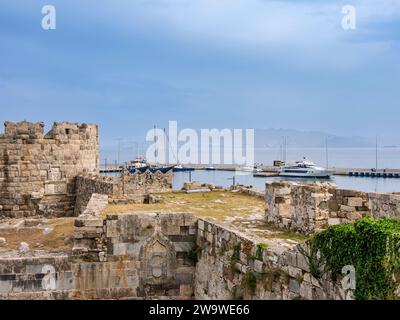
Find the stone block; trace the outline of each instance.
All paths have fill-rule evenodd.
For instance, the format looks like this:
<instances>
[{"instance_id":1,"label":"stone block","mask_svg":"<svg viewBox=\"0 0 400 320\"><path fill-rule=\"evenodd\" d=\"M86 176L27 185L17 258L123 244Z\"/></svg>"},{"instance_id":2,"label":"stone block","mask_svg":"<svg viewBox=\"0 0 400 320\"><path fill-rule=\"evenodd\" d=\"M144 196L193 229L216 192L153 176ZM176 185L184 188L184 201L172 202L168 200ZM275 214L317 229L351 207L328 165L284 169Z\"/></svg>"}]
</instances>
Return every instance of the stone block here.
<instances>
[{"instance_id":1,"label":"stone block","mask_svg":"<svg viewBox=\"0 0 400 320\"><path fill-rule=\"evenodd\" d=\"M84 221L84 225L87 227L103 227L103 219L94 219L88 218L90 219L85 219Z\"/></svg>"},{"instance_id":2,"label":"stone block","mask_svg":"<svg viewBox=\"0 0 400 320\"><path fill-rule=\"evenodd\" d=\"M317 280L319 279L317 279L311 275L311 282L313 286L318 287L320 288L321 286L320 282Z\"/></svg>"},{"instance_id":3,"label":"stone block","mask_svg":"<svg viewBox=\"0 0 400 320\"><path fill-rule=\"evenodd\" d=\"M292 251L286 251L284 254L286 262L286 264L294 266L297 266L297 253Z\"/></svg>"},{"instance_id":4,"label":"stone block","mask_svg":"<svg viewBox=\"0 0 400 320\"><path fill-rule=\"evenodd\" d=\"M230 239L230 232L228 231L223 231L222 236L223 239L228 242Z\"/></svg>"},{"instance_id":5,"label":"stone block","mask_svg":"<svg viewBox=\"0 0 400 320\"><path fill-rule=\"evenodd\" d=\"M205 227L204 221L203 220L199 220L198 223L198 229L202 231L204 231Z\"/></svg>"},{"instance_id":6,"label":"stone block","mask_svg":"<svg viewBox=\"0 0 400 320\"><path fill-rule=\"evenodd\" d=\"M242 264L247 264L248 260L248 256L242 252L240 252L239 255L239 259Z\"/></svg>"},{"instance_id":7,"label":"stone block","mask_svg":"<svg viewBox=\"0 0 400 320\"><path fill-rule=\"evenodd\" d=\"M363 199L359 197L350 197L348 198L347 199L347 205L350 206L355 207L359 207L363 206Z\"/></svg>"},{"instance_id":8,"label":"stone block","mask_svg":"<svg viewBox=\"0 0 400 320\"><path fill-rule=\"evenodd\" d=\"M303 271L310 272L310 270L308 260L303 254L299 253L297 255L297 267L303 270Z\"/></svg>"},{"instance_id":9,"label":"stone block","mask_svg":"<svg viewBox=\"0 0 400 320\"><path fill-rule=\"evenodd\" d=\"M71 271L68 271L64 272L59 272L58 274L57 285L57 289L60 290L69 290L73 289L73 272Z\"/></svg>"},{"instance_id":10,"label":"stone block","mask_svg":"<svg viewBox=\"0 0 400 320\"><path fill-rule=\"evenodd\" d=\"M325 300L326 298L326 293L320 288L316 288L313 292L313 298L311 299L316 300Z\"/></svg>"},{"instance_id":11,"label":"stone block","mask_svg":"<svg viewBox=\"0 0 400 320\"><path fill-rule=\"evenodd\" d=\"M8 281L6 280L7 281L2 280L1 282L0 280L0 293L8 293L12 291L13 287L13 281L9 280Z\"/></svg>"},{"instance_id":12,"label":"stone block","mask_svg":"<svg viewBox=\"0 0 400 320\"><path fill-rule=\"evenodd\" d=\"M106 237L110 238L113 237L118 237L119 234L118 229L118 221L116 220L107 220Z\"/></svg>"},{"instance_id":13,"label":"stone block","mask_svg":"<svg viewBox=\"0 0 400 320\"><path fill-rule=\"evenodd\" d=\"M118 256L122 255L126 255L127 254L128 246L130 244L126 243L114 243L113 246L113 255Z\"/></svg>"},{"instance_id":14,"label":"stone block","mask_svg":"<svg viewBox=\"0 0 400 320\"><path fill-rule=\"evenodd\" d=\"M300 292L300 286L297 280L291 278L289 281L289 289L292 293L299 294Z\"/></svg>"},{"instance_id":15,"label":"stone block","mask_svg":"<svg viewBox=\"0 0 400 320\"><path fill-rule=\"evenodd\" d=\"M328 218L328 225L337 225L341 223L341 219L339 218Z\"/></svg>"},{"instance_id":16,"label":"stone block","mask_svg":"<svg viewBox=\"0 0 400 320\"><path fill-rule=\"evenodd\" d=\"M291 193L291 188L289 187L283 187L275 189L275 196L280 197L288 195Z\"/></svg>"},{"instance_id":17,"label":"stone block","mask_svg":"<svg viewBox=\"0 0 400 320\"><path fill-rule=\"evenodd\" d=\"M263 265L264 265L262 261L258 260L254 260L254 270L257 272L262 272L263 270Z\"/></svg>"},{"instance_id":18,"label":"stone block","mask_svg":"<svg viewBox=\"0 0 400 320\"><path fill-rule=\"evenodd\" d=\"M351 220L352 221L358 220L362 218L362 217L361 213L354 211L350 212L349 211L346 215L347 219Z\"/></svg>"},{"instance_id":19,"label":"stone block","mask_svg":"<svg viewBox=\"0 0 400 320\"><path fill-rule=\"evenodd\" d=\"M140 284L139 279L139 275L138 277L137 272L130 274L126 276L126 279L128 287L135 288L139 287Z\"/></svg>"},{"instance_id":20,"label":"stone block","mask_svg":"<svg viewBox=\"0 0 400 320\"><path fill-rule=\"evenodd\" d=\"M300 297L301 295L302 299L311 300L313 299L313 295L312 292L313 292L312 288L310 284L306 282L302 282L302 284L300 286Z\"/></svg>"},{"instance_id":21,"label":"stone block","mask_svg":"<svg viewBox=\"0 0 400 320\"><path fill-rule=\"evenodd\" d=\"M347 212L351 212L355 210L355 208L350 206L345 205L341 205L340 208L341 211Z\"/></svg>"},{"instance_id":22,"label":"stone block","mask_svg":"<svg viewBox=\"0 0 400 320\"><path fill-rule=\"evenodd\" d=\"M179 288L180 296L185 297L191 297L193 294L194 290L193 285L189 284L181 284Z\"/></svg>"},{"instance_id":23,"label":"stone block","mask_svg":"<svg viewBox=\"0 0 400 320\"><path fill-rule=\"evenodd\" d=\"M181 285L182 284L190 284L190 286L193 282L193 274L191 273L176 273L175 278L176 283Z\"/></svg>"},{"instance_id":24,"label":"stone block","mask_svg":"<svg viewBox=\"0 0 400 320\"><path fill-rule=\"evenodd\" d=\"M140 243L128 243L125 248L126 248L126 254L130 256L135 259L139 259L140 255L140 251L142 247L142 244Z\"/></svg>"},{"instance_id":25,"label":"stone block","mask_svg":"<svg viewBox=\"0 0 400 320\"><path fill-rule=\"evenodd\" d=\"M302 275L302 270L296 267L294 267L290 265L288 267L288 273L291 277L295 278L299 275Z\"/></svg>"},{"instance_id":26,"label":"stone block","mask_svg":"<svg viewBox=\"0 0 400 320\"><path fill-rule=\"evenodd\" d=\"M173 242L174 247L176 252L188 252L193 248L194 244L193 242Z\"/></svg>"}]
</instances>

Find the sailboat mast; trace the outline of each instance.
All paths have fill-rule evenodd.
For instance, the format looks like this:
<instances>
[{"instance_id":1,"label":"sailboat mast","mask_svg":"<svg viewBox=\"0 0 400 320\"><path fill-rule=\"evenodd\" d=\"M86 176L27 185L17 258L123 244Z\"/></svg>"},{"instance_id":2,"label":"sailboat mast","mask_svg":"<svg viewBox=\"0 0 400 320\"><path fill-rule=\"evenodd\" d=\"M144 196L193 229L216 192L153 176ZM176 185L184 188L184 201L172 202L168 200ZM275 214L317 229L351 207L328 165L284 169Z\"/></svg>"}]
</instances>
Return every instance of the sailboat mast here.
<instances>
[{"instance_id":1,"label":"sailboat mast","mask_svg":"<svg viewBox=\"0 0 400 320\"><path fill-rule=\"evenodd\" d=\"M154 125L154 141L153 141L155 145L155 149L154 154L155 158L155 162L158 163L157 158L158 153L156 141L157 140L156 137L156 125Z\"/></svg>"},{"instance_id":2,"label":"sailboat mast","mask_svg":"<svg viewBox=\"0 0 400 320\"><path fill-rule=\"evenodd\" d=\"M329 166L328 155L328 139L326 136L325 140L326 154L326 168L330 167Z\"/></svg>"},{"instance_id":3,"label":"sailboat mast","mask_svg":"<svg viewBox=\"0 0 400 320\"><path fill-rule=\"evenodd\" d=\"M166 155L167 149L166 145L167 146L169 142L168 141L168 137L166 132L166 128L163 129L164 133L164 154ZM169 158L168 156L167 164L169 164Z\"/></svg>"},{"instance_id":4,"label":"sailboat mast","mask_svg":"<svg viewBox=\"0 0 400 320\"><path fill-rule=\"evenodd\" d=\"M375 154L376 160L375 158L376 162L376 171L378 168L378 137L376 134L376 148L375 152L376 150Z\"/></svg>"},{"instance_id":5,"label":"sailboat mast","mask_svg":"<svg viewBox=\"0 0 400 320\"><path fill-rule=\"evenodd\" d=\"M283 161L286 163L286 147L287 149L286 135L284 138L284 147L285 145L284 150L284 157L285 157Z\"/></svg>"}]
</instances>

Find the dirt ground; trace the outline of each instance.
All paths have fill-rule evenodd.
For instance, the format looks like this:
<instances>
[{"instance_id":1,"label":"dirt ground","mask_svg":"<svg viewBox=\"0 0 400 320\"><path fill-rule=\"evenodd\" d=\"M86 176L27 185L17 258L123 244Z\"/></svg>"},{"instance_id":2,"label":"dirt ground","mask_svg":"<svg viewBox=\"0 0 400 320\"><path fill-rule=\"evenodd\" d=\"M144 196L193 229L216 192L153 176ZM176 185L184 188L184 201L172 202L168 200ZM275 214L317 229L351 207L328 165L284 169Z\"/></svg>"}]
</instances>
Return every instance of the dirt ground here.
<instances>
[{"instance_id":1,"label":"dirt ground","mask_svg":"<svg viewBox=\"0 0 400 320\"><path fill-rule=\"evenodd\" d=\"M18 250L21 242L25 242L28 243L30 249L41 250L59 249L60 250L68 250L72 249L72 241L67 240L72 236L74 227L74 218L58 218L56 219L41 219L38 226L30 227L21 226L19 227L8 228L0 227L0 237L5 238L6 240L6 245L0 246L0 251ZM18 219L18 220L11 221L16 224L24 220Z\"/></svg>"}]
</instances>

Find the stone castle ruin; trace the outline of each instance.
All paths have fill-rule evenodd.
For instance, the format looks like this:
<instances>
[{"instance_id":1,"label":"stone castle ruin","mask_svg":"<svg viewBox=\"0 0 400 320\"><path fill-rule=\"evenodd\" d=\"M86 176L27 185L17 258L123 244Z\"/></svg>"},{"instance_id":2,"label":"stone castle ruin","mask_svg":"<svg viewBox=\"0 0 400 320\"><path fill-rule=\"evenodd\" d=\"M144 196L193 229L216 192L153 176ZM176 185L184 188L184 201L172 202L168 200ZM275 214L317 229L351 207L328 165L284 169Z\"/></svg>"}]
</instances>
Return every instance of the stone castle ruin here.
<instances>
[{"instance_id":1,"label":"stone castle ruin","mask_svg":"<svg viewBox=\"0 0 400 320\"><path fill-rule=\"evenodd\" d=\"M99 174L99 140L98 129L97 125L66 123L55 123L48 133L44 135L44 123L32 123L24 121L19 123L5 122L5 133L0 136L0 216L16 218L40 215L51 216L73 216L76 196L75 187L75 180L77 175L84 173Z\"/></svg>"},{"instance_id":2,"label":"stone castle ruin","mask_svg":"<svg viewBox=\"0 0 400 320\"><path fill-rule=\"evenodd\" d=\"M329 226L344 223L353 222L367 216L372 216L373 218L392 217L400 217L400 193L385 193L365 192L353 190L339 189L334 185L329 183L304 183L274 182L266 186L265 198L266 202L266 217L267 221L281 228L288 229L302 233L311 233Z\"/></svg>"},{"instance_id":3,"label":"stone castle ruin","mask_svg":"<svg viewBox=\"0 0 400 320\"><path fill-rule=\"evenodd\" d=\"M63 217L70 222L70 246L64 249L26 250L27 242L17 250L0 250L0 299L248 299L353 299L353 289L342 286L341 276L335 280L327 273L319 274L318 262L306 242L290 239L292 232L297 235L314 234L331 225L356 221L368 215L375 218L400 216L400 194L369 193L338 189L333 184L275 182L266 185L265 192L239 187L230 191L245 193L250 197L265 198L264 226L272 225L270 237L264 237L248 224L242 230L227 221L219 222L213 218L199 217L187 212L145 212L131 212L102 215L101 210L109 204L153 203L157 193L172 191L172 173L123 174L119 177L103 177L99 175L99 141L97 125L56 123L45 136L42 123L14 123L6 122L4 134L0 136L0 219L17 221L22 219L26 227L33 223L52 219L25 219ZM193 183L185 185L187 190L206 188L210 192L210 185ZM275 233L277 229L285 231L286 238ZM394 298L400 298L400 284ZM19 225L10 227L19 230Z\"/></svg>"},{"instance_id":4,"label":"stone castle ruin","mask_svg":"<svg viewBox=\"0 0 400 320\"><path fill-rule=\"evenodd\" d=\"M76 216L83 213L92 196L98 194L104 195L115 201L142 201L149 192L160 192L171 189L172 175L157 173L153 174L149 173L132 175L126 174L119 178L105 177L99 177L99 131L97 125L70 123L55 123L49 132L44 134L44 123L32 123L24 121L18 123L6 122L4 134L0 135L0 217L16 218L40 216L49 217L63 217Z\"/></svg>"}]
</instances>

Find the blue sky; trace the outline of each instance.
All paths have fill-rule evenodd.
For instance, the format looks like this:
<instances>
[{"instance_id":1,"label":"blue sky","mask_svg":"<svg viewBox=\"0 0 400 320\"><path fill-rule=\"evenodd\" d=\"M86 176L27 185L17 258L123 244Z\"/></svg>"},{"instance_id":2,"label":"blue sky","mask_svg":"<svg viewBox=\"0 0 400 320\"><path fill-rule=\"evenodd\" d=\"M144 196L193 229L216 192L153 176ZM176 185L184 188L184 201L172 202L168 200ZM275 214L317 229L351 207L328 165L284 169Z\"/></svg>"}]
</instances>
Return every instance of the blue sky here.
<instances>
[{"instance_id":1,"label":"blue sky","mask_svg":"<svg viewBox=\"0 0 400 320\"><path fill-rule=\"evenodd\" d=\"M282 128L304 130L320 130L341 135L398 135L400 88L400 0L294 1L237 0L87 0L51 1L1 0L0 8L0 121L15 120L45 121L48 125L55 121L91 122L100 124L103 144L114 144L117 138L144 139L146 131L156 124L160 127L166 126L169 120L177 120L180 128ZM48 3L57 8L57 30L45 31L41 28L41 7ZM342 8L347 3L357 8L357 30L346 31L341 28Z\"/></svg>"}]
</instances>

